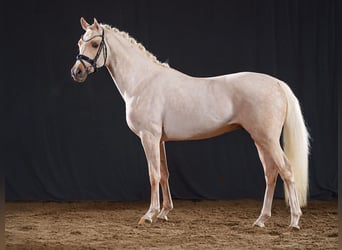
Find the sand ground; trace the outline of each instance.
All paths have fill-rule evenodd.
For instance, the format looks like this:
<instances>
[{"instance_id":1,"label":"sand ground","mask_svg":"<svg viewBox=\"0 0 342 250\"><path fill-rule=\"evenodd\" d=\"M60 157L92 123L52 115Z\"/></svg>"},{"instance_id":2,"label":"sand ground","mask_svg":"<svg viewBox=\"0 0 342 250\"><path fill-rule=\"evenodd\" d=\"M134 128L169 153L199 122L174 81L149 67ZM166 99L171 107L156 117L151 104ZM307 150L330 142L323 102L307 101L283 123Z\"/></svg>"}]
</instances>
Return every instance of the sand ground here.
<instances>
[{"instance_id":1,"label":"sand ground","mask_svg":"<svg viewBox=\"0 0 342 250\"><path fill-rule=\"evenodd\" d=\"M297 231L287 230L290 219L289 209L282 200L275 200L273 205L272 216L267 223L265 228L252 227L253 222L258 217L263 201L247 200L223 201L191 201L175 200L174 205L174 210L169 213L169 221L138 226L137 222L146 211L149 205L147 201L143 202L8 202L4 205L6 210L5 227L6 249L337 249L338 233L338 222L337 201L309 201L308 207L303 209L303 215L300 222L301 230Z\"/></svg>"}]
</instances>

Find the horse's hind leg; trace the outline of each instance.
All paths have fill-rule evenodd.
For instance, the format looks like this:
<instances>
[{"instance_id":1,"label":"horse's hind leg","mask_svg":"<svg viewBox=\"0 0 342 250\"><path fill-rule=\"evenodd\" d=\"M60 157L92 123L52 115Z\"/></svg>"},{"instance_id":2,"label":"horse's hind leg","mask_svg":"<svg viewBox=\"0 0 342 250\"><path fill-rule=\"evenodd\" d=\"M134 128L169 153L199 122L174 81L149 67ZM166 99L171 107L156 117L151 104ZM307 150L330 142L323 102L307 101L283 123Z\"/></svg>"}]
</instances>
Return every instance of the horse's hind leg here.
<instances>
[{"instance_id":1,"label":"horse's hind leg","mask_svg":"<svg viewBox=\"0 0 342 250\"><path fill-rule=\"evenodd\" d=\"M168 178L169 180L169 174L168 170L167 163L165 148L165 143L161 141L160 146L160 167L161 177L160 182L162 190L163 200L163 207L157 218L163 220L168 220L167 215L173 208L173 204L170 192Z\"/></svg>"},{"instance_id":2,"label":"horse's hind leg","mask_svg":"<svg viewBox=\"0 0 342 250\"><path fill-rule=\"evenodd\" d=\"M263 166L265 176L266 186L263 205L259 218L255 221L253 225L255 226L264 227L264 223L265 223L267 219L271 217L271 210L275 187L278 174L278 169L274 162L267 152L263 147L256 144L258 150L259 156Z\"/></svg>"},{"instance_id":3,"label":"horse's hind leg","mask_svg":"<svg viewBox=\"0 0 342 250\"><path fill-rule=\"evenodd\" d=\"M276 181L276 173L280 172L279 173L285 184L289 192L289 200L291 215L291 219L290 228L295 228L299 229L299 225L298 225L300 217L302 214L299 204L297 194L295 188L293 169L282 150L279 142L272 143L264 143L260 145L256 143L262 161L265 162L266 169L264 165L267 186L265 194L265 198L264 203L261 214L259 218L254 224L263 227L264 217L268 215L270 216L272 198ZM274 168L274 172L268 170Z\"/></svg>"},{"instance_id":4,"label":"horse's hind leg","mask_svg":"<svg viewBox=\"0 0 342 250\"><path fill-rule=\"evenodd\" d=\"M283 166L280 170L280 174L283 180L288 191L289 201L291 216L291 221L289 227L291 228L300 229L299 225L299 220L302 214L301 208L300 207L296 189L295 186L294 177L292 167L287 159L285 155L284 154L283 161Z\"/></svg>"}]
</instances>

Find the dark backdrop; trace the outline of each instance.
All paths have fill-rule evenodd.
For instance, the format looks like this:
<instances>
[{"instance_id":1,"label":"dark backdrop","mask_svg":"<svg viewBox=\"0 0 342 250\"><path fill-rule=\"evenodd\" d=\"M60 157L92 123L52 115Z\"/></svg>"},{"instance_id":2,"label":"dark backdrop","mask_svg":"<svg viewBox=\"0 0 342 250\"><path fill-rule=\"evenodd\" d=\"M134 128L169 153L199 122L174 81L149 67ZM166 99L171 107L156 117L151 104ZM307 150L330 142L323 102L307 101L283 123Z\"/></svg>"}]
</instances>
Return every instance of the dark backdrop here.
<instances>
[{"instance_id":1,"label":"dark backdrop","mask_svg":"<svg viewBox=\"0 0 342 250\"><path fill-rule=\"evenodd\" d=\"M167 61L172 67L194 76L211 76L242 71L253 71L267 73L287 82L301 102L305 118L312 137L312 146L310 158L310 198L332 199L337 197L338 172L337 163L337 83L341 84L341 54L339 37L341 5L338 0L278 1L242 0L216 1L127 1L83 1L26 1L20 4L15 1L6 1L2 9L1 95L1 166L5 171L7 200L133 200L148 199L150 195L146 160L139 139L126 127L124 103L105 68L90 76L85 84L79 85L71 80L70 71L77 53L77 41L83 32L78 20L82 15L91 23L94 16L101 22L110 24L128 32L162 61ZM262 198L265 186L262 167L253 143L246 131L240 130L216 138L200 141L167 143L171 191L174 198L204 199ZM275 196L283 198L283 188L279 180Z\"/></svg>"}]
</instances>

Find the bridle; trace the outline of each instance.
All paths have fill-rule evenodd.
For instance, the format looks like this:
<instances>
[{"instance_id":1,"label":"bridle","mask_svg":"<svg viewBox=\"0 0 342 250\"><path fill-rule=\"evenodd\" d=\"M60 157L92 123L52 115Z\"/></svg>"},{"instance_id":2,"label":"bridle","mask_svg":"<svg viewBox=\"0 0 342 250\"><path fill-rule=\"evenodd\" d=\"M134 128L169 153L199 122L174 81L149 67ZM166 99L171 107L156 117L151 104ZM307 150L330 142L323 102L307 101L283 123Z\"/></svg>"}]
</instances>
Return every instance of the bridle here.
<instances>
[{"instance_id":1,"label":"bridle","mask_svg":"<svg viewBox=\"0 0 342 250\"><path fill-rule=\"evenodd\" d=\"M82 41L87 42L97 37L101 37L101 41L99 47L95 56L93 59L91 59L85 55L79 54L76 56L76 60L79 60L82 64L86 70L87 74L91 73L89 71L89 70L84 61L88 62L94 70L93 72L96 72L99 68L103 67L106 63L107 55L107 48L104 39L104 28L101 35L96 35L86 40L84 40L83 36L81 37ZM101 67L97 67L97 61L101 54L101 53L103 49L104 62L102 66Z\"/></svg>"}]
</instances>

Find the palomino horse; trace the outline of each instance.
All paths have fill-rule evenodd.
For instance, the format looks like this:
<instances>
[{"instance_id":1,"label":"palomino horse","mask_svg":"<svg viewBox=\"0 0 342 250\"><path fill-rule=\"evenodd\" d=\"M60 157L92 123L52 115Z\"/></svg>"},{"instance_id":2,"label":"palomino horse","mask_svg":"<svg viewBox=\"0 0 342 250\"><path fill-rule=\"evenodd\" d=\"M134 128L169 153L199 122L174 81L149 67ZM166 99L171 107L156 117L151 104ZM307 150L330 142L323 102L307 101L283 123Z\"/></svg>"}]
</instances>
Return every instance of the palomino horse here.
<instances>
[{"instance_id":1,"label":"palomino horse","mask_svg":"<svg viewBox=\"0 0 342 250\"><path fill-rule=\"evenodd\" d=\"M208 78L197 78L186 75L161 63L141 45L127 34L107 25L99 24L95 19L91 26L81 17L81 25L85 32L78 43L79 51L76 62L70 71L76 82L84 82L89 74L104 66L108 69L126 105L126 118L128 126L141 140L147 158L151 190L151 202L148 210L138 223L151 223L155 219L167 220L167 215L173 207L168 181L169 176L165 151L165 142L175 140L192 140L213 137L240 128L244 128L255 142L264 170L266 182L266 188L262 210L254 225L261 227L270 216L276 180L279 173L283 181L291 212L290 228L299 228L299 220L302 213L300 207L306 205L308 184L308 165L309 137L297 98L284 82L264 74L246 72ZM163 205L160 212L159 185L162 187ZM284 152L279 140L283 129Z\"/></svg>"}]
</instances>

